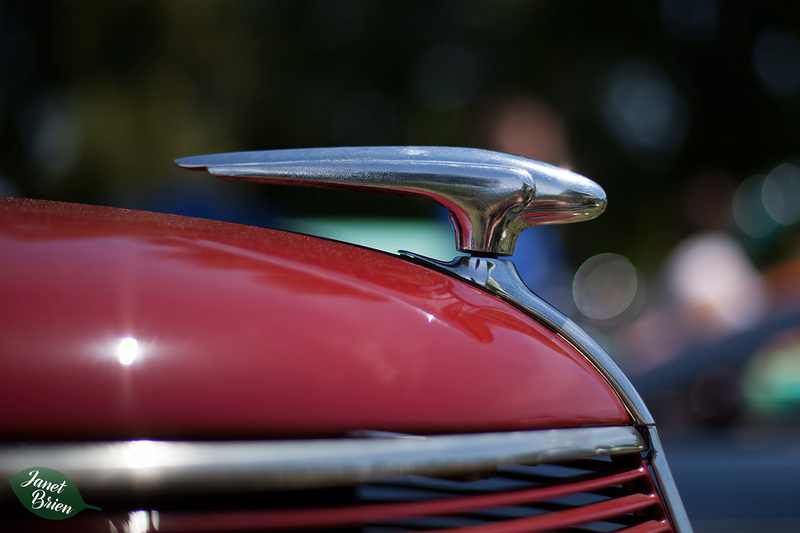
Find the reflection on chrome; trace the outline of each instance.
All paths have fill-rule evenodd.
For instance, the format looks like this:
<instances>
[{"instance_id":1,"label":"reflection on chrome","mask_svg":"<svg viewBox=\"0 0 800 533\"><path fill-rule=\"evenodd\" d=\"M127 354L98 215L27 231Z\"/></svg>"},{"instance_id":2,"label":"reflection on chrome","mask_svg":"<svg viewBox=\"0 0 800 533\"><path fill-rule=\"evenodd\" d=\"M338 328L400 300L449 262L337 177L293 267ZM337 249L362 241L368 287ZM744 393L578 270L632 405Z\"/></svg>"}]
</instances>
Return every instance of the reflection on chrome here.
<instances>
[{"instance_id":1,"label":"reflection on chrome","mask_svg":"<svg viewBox=\"0 0 800 533\"><path fill-rule=\"evenodd\" d=\"M70 472L71 480L88 494L95 492L108 496L138 494L182 494L211 491L218 493L241 490L243 486L256 490L282 490L337 486L399 474L448 475L492 469L498 465L513 462L544 463L592 457L643 452L647 450L647 442L635 427L595 427L454 435L435 435L420 439L388 437L373 435L361 438L270 441L209 441L195 442L155 441L0 445L0 477L8 478L29 464L47 464L56 469Z\"/></svg>"},{"instance_id":2,"label":"reflection on chrome","mask_svg":"<svg viewBox=\"0 0 800 533\"><path fill-rule=\"evenodd\" d=\"M120 466L133 469L144 469L161 467L175 463L179 458L179 450L174 448L169 448L162 446L157 441L143 440L126 442L117 449L120 455Z\"/></svg>"},{"instance_id":3,"label":"reflection on chrome","mask_svg":"<svg viewBox=\"0 0 800 533\"><path fill-rule=\"evenodd\" d=\"M120 338L116 349L116 353L120 364L127 366L132 364L138 357L140 353L139 343L135 337L128 336Z\"/></svg>"},{"instance_id":4,"label":"reflection on chrome","mask_svg":"<svg viewBox=\"0 0 800 533\"><path fill-rule=\"evenodd\" d=\"M158 531L159 525L159 515L157 511L149 511L140 510L129 513L127 522L123 526L123 533L147 533L153 531Z\"/></svg>"}]
</instances>

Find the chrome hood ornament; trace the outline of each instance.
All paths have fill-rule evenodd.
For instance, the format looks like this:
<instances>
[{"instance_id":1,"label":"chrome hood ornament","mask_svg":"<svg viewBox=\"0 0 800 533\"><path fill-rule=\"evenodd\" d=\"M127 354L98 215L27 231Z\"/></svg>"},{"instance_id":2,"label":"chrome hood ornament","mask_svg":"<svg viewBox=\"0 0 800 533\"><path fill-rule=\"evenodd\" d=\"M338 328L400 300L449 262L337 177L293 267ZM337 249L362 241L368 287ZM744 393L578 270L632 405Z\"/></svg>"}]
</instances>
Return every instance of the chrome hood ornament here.
<instances>
[{"instance_id":1,"label":"chrome hood ornament","mask_svg":"<svg viewBox=\"0 0 800 533\"><path fill-rule=\"evenodd\" d=\"M439 147L344 147L241 152L196 156L179 159L175 162L183 168L207 171L222 178L248 181L385 191L425 197L436 201L448 209L456 233L458 250L472 254L495 257L513 255L518 235L531 226L574 222L591 219L601 214L607 205L604 191L591 180L572 172L518 156L478 149Z\"/></svg>"},{"instance_id":2,"label":"chrome hood ornament","mask_svg":"<svg viewBox=\"0 0 800 533\"><path fill-rule=\"evenodd\" d=\"M433 147L352 147L282 150L229 153L189 157L175 160L183 168L206 171L223 178L258 182L374 190L421 196L434 200L448 208L456 233L458 250L472 254L444 262L403 251L400 256L474 284L511 303L565 339L585 357L615 391L629 412L632 424L643 431L650 446L649 454L654 475L665 494L668 511L681 533L692 531L662 449L652 417L637 391L603 348L573 322L526 287L512 262L499 257L512 255L520 233L531 226L582 221L598 217L606 207L606 194L596 183L578 174L518 156L478 149Z\"/></svg>"}]
</instances>

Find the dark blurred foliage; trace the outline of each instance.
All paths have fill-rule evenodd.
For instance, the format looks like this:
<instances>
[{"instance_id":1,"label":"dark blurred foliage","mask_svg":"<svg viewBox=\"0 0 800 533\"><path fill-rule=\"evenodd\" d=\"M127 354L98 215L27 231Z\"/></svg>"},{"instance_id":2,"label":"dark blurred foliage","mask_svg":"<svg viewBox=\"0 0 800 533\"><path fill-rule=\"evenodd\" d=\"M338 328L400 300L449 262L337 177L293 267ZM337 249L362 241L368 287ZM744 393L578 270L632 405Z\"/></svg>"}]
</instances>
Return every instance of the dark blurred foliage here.
<instances>
[{"instance_id":1,"label":"dark blurred foliage","mask_svg":"<svg viewBox=\"0 0 800 533\"><path fill-rule=\"evenodd\" d=\"M267 202L268 193L292 205L315 199L323 212L351 212L362 199L331 193L303 193L280 188L269 193L247 184L208 185L208 176L180 171L170 163L175 157L225 151L339 145L412 144L486 146L481 130L489 102L506 94L527 94L551 107L564 121L571 168L598 181L608 192L609 209L598 221L562 230L574 262L603 251L621 252L645 270L655 268L673 246L692 231L728 224L726 203L737 183L797 157L800 147L800 3L707 0L617 1L368 1L109 1L57 2L5 0L0 5L0 184L6 191L35 197L134 206L151 204L177 210L196 188L213 187L213 194ZM767 245L753 248L757 260L768 264L796 253L796 232L784 231ZM425 205L378 202L378 207L424 214Z\"/></svg>"}]
</instances>

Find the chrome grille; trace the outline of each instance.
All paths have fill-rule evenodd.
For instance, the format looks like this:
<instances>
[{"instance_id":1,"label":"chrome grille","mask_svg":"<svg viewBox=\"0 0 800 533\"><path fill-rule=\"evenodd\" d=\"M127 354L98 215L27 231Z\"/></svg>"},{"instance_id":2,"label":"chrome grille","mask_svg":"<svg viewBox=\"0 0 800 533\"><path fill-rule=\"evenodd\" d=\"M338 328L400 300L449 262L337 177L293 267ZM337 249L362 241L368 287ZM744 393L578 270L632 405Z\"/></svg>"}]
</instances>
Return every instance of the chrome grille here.
<instances>
[{"instance_id":1,"label":"chrome grille","mask_svg":"<svg viewBox=\"0 0 800 533\"><path fill-rule=\"evenodd\" d=\"M409 511L408 516L374 521L363 530L368 533L381 533L393 531L418 531L472 528L476 531L570 531L603 532L626 531L671 531L659 499L655 492L646 467L636 454L621 460L596 460L534 466L512 465L499 468L497 474L487 479L468 481L447 480L416 477L400 477L360 487L358 493L361 501L370 505L395 506L395 511ZM438 507L437 512L430 514L424 512Z\"/></svg>"},{"instance_id":2,"label":"chrome grille","mask_svg":"<svg viewBox=\"0 0 800 533\"><path fill-rule=\"evenodd\" d=\"M284 504L268 509L244 508L221 510L219 500L214 510L161 509L159 531L207 532L212 531L301 531L308 532L335 531L367 533L434 531L438 533L462 532L485 533L552 532L612 532L645 533L671 532L661 501L654 489L649 470L637 453L616 458L531 466L511 465L500 467L494 475L474 480L443 479L419 476L397 476L351 487L340 487L337 493L300 491L280 494ZM299 505L285 505L294 499Z\"/></svg>"},{"instance_id":3,"label":"chrome grille","mask_svg":"<svg viewBox=\"0 0 800 533\"><path fill-rule=\"evenodd\" d=\"M247 531L346 531L366 533L397 531L470 531L474 533L506 533L543 531L652 533L672 531L648 463L641 457L649 452L635 428L618 427L404 438L374 438L304 441L267 441L243 443L147 443L146 449L161 451L164 463L145 468L129 462L128 448L138 450L143 444L9 446L5 456L0 455L0 464L12 473L17 463L54 464L71 473L70 464L97 465L91 472L74 473L85 496L102 507L105 513L85 511L69 522L82 530L108 531L108 519L118 531L132 530L127 524L146 519L150 525L141 531L180 532ZM17 502L3 501L0 510L12 512L3 519L28 527L32 518Z\"/></svg>"}]
</instances>

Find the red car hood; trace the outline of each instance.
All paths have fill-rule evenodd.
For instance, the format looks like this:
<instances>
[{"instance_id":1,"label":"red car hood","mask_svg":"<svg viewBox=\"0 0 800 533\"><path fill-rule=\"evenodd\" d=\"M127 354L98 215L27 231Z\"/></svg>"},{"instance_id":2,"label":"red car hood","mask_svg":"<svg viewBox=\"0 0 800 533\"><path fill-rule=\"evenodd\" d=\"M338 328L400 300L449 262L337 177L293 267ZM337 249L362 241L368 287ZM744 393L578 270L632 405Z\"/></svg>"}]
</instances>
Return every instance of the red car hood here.
<instances>
[{"instance_id":1,"label":"red car hood","mask_svg":"<svg viewBox=\"0 0 800 533\"><path fill-rule=\"evenodd\" d=\"M339 435L358 429L422 433L527 429L629 423L629 417L613 390L571 346L512 306L458 280L392 256L336 242L259 228L161 214L29 200L0 199L0 248L3 304L0 325L0 402L3 406L0 439L224 438ZM132 337L139 349L128 354L130 364L121 364L120 341Z\"/></svg>"}]
</instances>

